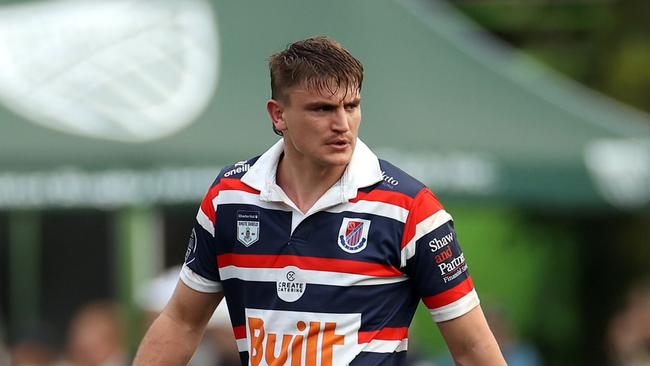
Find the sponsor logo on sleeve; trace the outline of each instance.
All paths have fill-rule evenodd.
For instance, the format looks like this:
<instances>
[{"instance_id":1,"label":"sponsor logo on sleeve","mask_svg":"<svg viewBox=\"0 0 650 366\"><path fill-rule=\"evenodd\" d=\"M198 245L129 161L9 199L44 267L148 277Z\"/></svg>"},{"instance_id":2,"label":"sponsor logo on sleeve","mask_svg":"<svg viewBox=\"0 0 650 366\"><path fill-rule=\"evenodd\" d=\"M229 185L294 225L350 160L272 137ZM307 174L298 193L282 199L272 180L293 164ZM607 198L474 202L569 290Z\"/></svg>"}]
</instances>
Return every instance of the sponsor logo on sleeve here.
<instances>
[{"instance_id":1,"label":"sponsor logo on sleeve","mask_svg":"<svg viewBox=\"0 0 650 366\"><path fill-rule=\"evenodd\" d=\"M190 237L185 255L185 260L186 264L188 260L189 259L190 255L196 251L196 233L194 229L193 228Z\"/></svg>"},{"instance_id":2,"label":"sponsor logo on sleeve","mask_svg":"<svg viewBox=\"0 0 650 366\"><path fill-rule=\"evenodd\" d=\"M454 239L454 232L451 232L447 234L440 238L433 238L429 243L430 248L433 253L435 253L439 250L449 245Z\"/></svg>"},{"instance_id":3,"label":"sponsor logo on sleeve","mask_svg":"<svg viewBox=\"0 0 650 366\"><path fill-rule=\"evenodd\" d=\"M237 240L247 247L258 241L259 237L260 227L259 211L237 211Z\"/></svg>"},{"instance_id":4,"label":"sponsor logo on sleeve","mask_svg":"<svg viewBox=\"0 0 650 366\"><path fill-rule=\"evenodd\" d=\"M452 245L455 239L453 230L443 236L439 237L434 237L428 244L432 253L434 253L434 260L442 276L445 283L449 282L455 279L467 270L468 267L465 261L464 253L460 252L460 248L456 245ZM455 256L455 251L459 252L459 254Z\"/></svg>"},{"instance_id":5,"label":"sponsor logo on sleeve","mask_svg":"<svg viewBox=\"0 0 650 366\"><path fill-rule=\"evenodd\" d=\"M307 283L302 278L301 271L297 267L289 266L282 271L278 271L279 277L276 281L277 293L279 298L286 302L294 302L301 298L306 289Z\"/></svg>"},{"instance_id":6,"label":"sponsor logo on sleeve","mask_svg":"<svg viewBox=\"0 0 650 366\"><path fill-rule=\"evenodd\" d=\"M296 365L313 366L325 366L348 365L360 351L358 343L358 332L360 325L360 314L338 314L297 312L273 310L246 309L246 328L249 345L249 360L251 366L292 366Z\"/></svg>"},{"instance_id":7,"label":"sponsor logo on sleeve","mask_svg":"<svg viewBox=\"0 0 650 366\"><path fill-rule=\"evenodd\" d=\"M440 265L441 263L445 262L450 259L453 255L452 246L450 246L454 239L454 232L451 232L439 238L433 238L429 243L430 251L436 255L434 257L436 264Z\"/></svg>"},{"instance_id":8,"label":"sponsor logo on sleeve","mask_svg":"<svg viewBox=\"0 0 650 366\"><path fill-rule=\"evenodd\" d=\"M366 248L369 229L371 221L369 220L354 218L343 218L343 220L340 228L337 242L340 248L349 253L357 253Z\"/></svg>"},{"instance_id":9,"label":"sponsor logo on sleeve","mask_svg":"<svg viewBox=\"0 0 650 366\"><path fill-rule=\"evenodd\" d=\"M455 279L467 270L468 267L465 261L464 255L465 254L461 252L458 256L454 257L451 261L438 264L438 267L445 283L449 282Z\"/></svg>"}]
</instances>

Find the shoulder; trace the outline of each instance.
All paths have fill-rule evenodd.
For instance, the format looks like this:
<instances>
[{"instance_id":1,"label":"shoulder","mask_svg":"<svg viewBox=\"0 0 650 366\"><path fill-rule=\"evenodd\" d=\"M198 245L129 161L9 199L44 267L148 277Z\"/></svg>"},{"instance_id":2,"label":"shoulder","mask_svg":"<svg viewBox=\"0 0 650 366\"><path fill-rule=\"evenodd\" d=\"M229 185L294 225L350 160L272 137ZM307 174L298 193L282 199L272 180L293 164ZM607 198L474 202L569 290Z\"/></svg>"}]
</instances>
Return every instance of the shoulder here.
<instances>
[{"instance_id":1,"label":"shoulder","mask_svg":"<svg viewBox=\"0 0 650 366\"><path fill-rule=\"evenodd\" d=\"M415 198L426 187L423 183L389 162L380 158L379 163L382 174L383 180L380 184L376 186L376 189L392 191L403 194L411 198Z\"/></svg>"},{"instance_id":2,"label":"shoulder","mask_svg":"<svg viewBox=\"0 0 650 366\"><path fill-rule=\"evenodd\" d=\"M258 156L246 160L242 160L230 165L225 166L219 173L213 182L211 187L215 187L224 180L239 180L250 168L258 160L259 156Z\"/></svg>"},{"instance_id":3,"label":"shoulder","mask_svg":"<svg viewBox=\"0 0 650 366\"><path fill-rule=\"evenodd\" d=\"M379 164L382 174L383 180L375 185L361 189L358 199L372 200L381 201L402 207L410 212L414 209L419 212L425 206L427 212L432 211L437 211L443 208L435 195L426 185L386 160L379 159Z\"/></svg>"}]
</instances>

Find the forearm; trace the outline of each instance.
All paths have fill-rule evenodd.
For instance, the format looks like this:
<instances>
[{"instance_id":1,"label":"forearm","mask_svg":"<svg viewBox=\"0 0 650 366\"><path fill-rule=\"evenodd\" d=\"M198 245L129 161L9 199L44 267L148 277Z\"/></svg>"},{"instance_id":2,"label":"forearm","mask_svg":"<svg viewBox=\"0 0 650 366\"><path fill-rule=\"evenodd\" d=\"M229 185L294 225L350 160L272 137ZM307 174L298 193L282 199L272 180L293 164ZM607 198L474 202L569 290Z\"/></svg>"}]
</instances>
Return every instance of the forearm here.
<instances>
[{"instance_id":1,"label":"forearm","mask_svg":"<svg viewBox=\"0 0 650 366\"><path fill-rule=\"evenodd\" d=\"M452 353L455 364L460 366L483 365L491 365L498 366L507 365L494 338L484 340L469 343L464 348L455 349Z\"/></svg>"},{"instance_id":2,"label":"forearm","mask_svg":"<svg viewBox=\"0 0 650 366\"><path fill-rule=\"evenodd\" d=\"M154 322L147 332L140 345L133 364L135 366L142 366L157 365L166 366L187 365L203 335L203 328L198 328L194 329L163 312Z\"/></svg>"}]
</instances>

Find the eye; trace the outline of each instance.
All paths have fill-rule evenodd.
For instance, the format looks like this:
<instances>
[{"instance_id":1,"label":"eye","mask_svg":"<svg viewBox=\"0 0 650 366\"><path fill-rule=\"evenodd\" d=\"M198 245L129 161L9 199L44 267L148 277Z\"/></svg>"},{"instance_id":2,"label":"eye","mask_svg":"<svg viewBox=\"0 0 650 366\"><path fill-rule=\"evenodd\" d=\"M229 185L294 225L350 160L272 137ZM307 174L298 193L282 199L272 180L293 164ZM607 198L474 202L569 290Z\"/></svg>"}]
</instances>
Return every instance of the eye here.
<instances>
[{"instance_id":1,"label":"eye","mask_svg":"<svg viewBox=\"0 0 650 366\"><path fill-rule=\"evenodd\" d=\"M334 110L335 108L334 106L326 105L317 105L319 106L315 106L312 110L316 112L329 112Z\"/></svg>"},{"instance_id":2,"label":"eye","mask_svg":"<svg viewBox=\"0 0 650 366\"><path fill-rule=\"evenodd\" d=\"M352 111L356 110L359 106L361 104L357 103L350 103L345 105L345 109L348 111Z\"/></svg>"}]
</instances>

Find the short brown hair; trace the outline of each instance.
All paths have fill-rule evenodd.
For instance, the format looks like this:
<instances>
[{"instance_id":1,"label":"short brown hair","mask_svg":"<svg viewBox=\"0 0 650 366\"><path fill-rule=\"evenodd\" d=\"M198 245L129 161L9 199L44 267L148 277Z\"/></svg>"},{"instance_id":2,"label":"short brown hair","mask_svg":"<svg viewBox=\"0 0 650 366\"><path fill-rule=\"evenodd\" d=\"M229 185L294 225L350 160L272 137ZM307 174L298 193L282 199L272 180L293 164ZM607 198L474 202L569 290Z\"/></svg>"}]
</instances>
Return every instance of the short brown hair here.
<instances>
[{"instance_id":1,"label":"short brown hair","mask_svg":"<svg viewBox=\"0 0 650 366\"><path fill-rule=\"evenodd\" d=\"M271 98L289 103L288 92L291 87L305 83L308 88L313 88L320 91L327 91L334 94L342 87L347 88L356 88L359 92L362 86L363 78L363 66L359 60L354 57L338 42L330 38L321 36L302 40L289 45L286 49L271 56L269 60L269 64L271 83ZM274 128L275 134L282 134Z\"/></svg>"}]
</instances>

